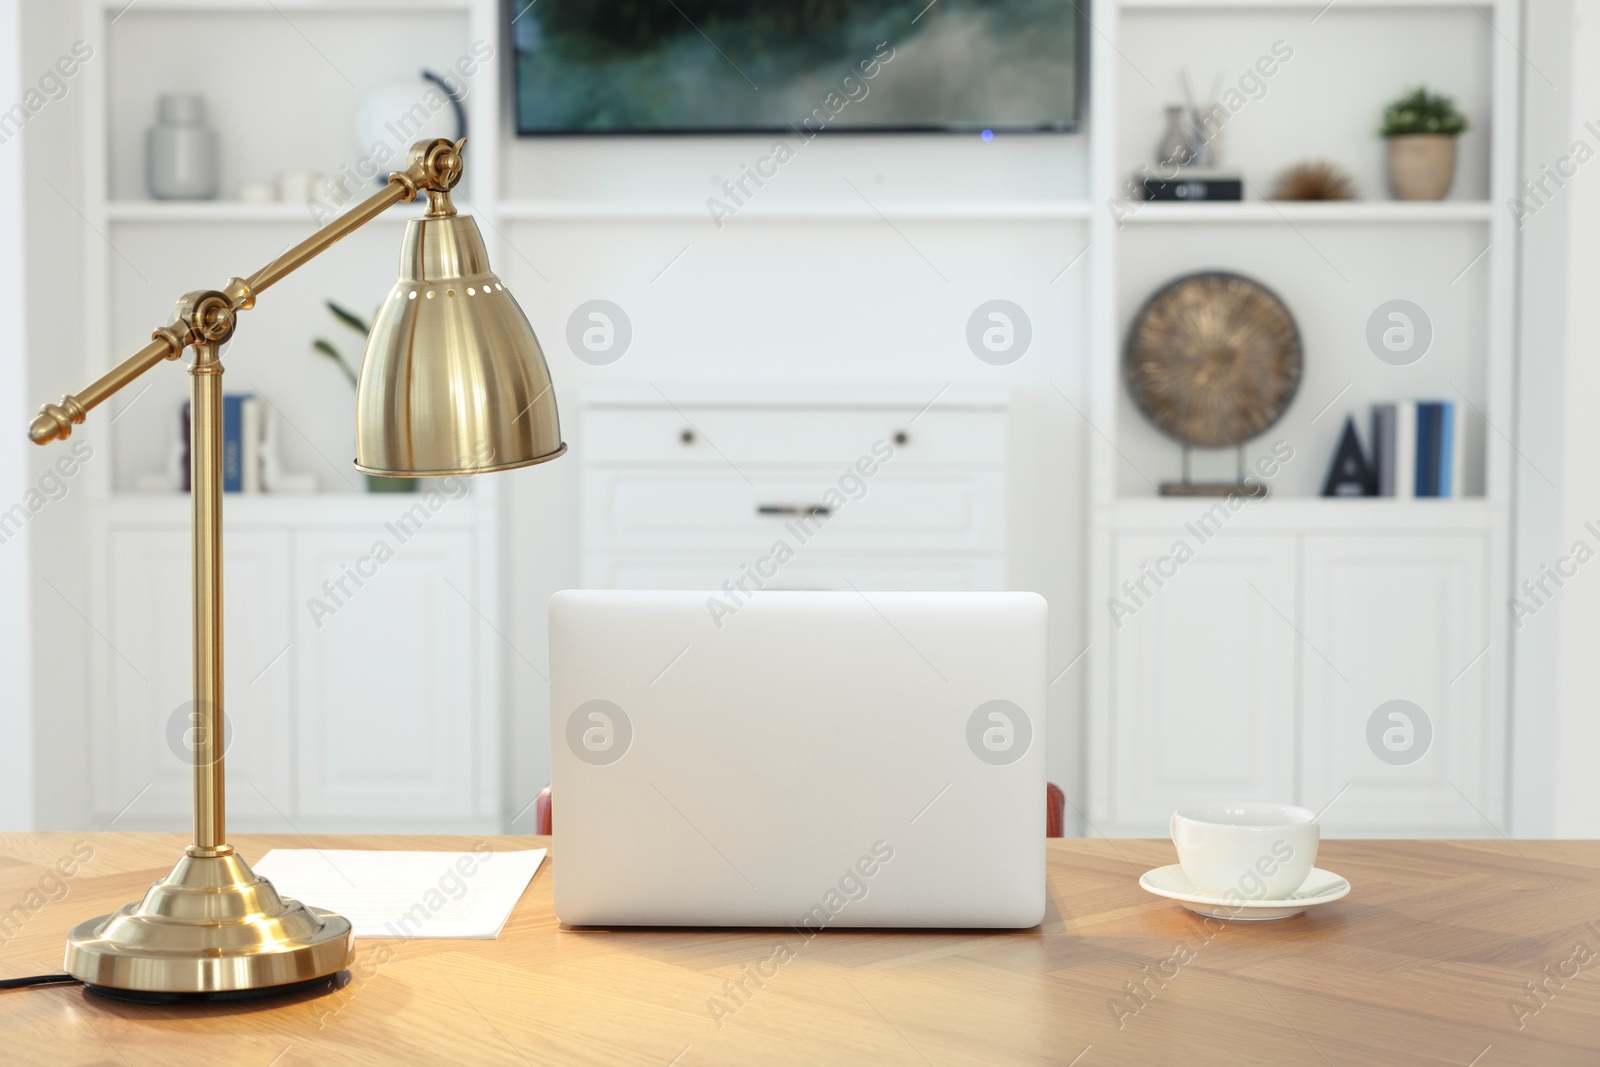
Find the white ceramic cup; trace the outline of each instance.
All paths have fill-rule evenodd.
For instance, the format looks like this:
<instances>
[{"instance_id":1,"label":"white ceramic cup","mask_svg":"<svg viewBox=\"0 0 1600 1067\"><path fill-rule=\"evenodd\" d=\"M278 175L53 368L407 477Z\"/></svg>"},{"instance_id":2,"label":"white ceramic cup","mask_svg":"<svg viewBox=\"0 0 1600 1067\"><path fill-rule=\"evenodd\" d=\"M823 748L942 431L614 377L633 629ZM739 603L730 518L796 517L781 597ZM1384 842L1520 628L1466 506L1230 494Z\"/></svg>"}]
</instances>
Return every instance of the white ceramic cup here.
<instances>
[{"instance_id":1,"label":"white ceramic cup","mask_svg":"<svg viewBox=\"0 0 1600 1067\"><path fill-rule=\"evenodd\" d=\"M264 203L277 202L279 198L276 184L272 182L249 181L239 184L237 197L239 201L249 203Z\"/></svg>"},{"instance_id":2,"label":"white ceramic cup","mask_svg":"<svg viewBox=\"0 0 1600 1067\"><path fill-rule=\"evenodd\" d=\"M1271 803L1244 803L1193 807L1176 810L1171 819L1171 834L1184 873L1199 891L1227 899L1258 900L1287 898L1304 883L1313 870L1321 832L1314 811L1296 806Z\"/></svg>"}]
</instances>

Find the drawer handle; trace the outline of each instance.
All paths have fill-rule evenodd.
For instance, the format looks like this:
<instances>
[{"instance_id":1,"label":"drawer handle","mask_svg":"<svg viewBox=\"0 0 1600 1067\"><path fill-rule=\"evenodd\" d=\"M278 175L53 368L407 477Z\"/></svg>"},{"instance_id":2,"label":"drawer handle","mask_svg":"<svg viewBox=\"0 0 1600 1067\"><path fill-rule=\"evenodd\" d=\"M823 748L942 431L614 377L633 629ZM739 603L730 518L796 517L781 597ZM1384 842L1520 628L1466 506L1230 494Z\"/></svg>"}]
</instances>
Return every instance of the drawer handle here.
<instances>
[{"instance_id":1,"label":"drawer handle","mask_svg":"<svg viewBox=\"0 0 1600 1067\"><path fill-rule=\"evenodd\" d=\"M800 516L831 517L832 509L826 506L820 505L765 504L757 506L757 514L767 516Z\"/></svg>"}]
</instances>

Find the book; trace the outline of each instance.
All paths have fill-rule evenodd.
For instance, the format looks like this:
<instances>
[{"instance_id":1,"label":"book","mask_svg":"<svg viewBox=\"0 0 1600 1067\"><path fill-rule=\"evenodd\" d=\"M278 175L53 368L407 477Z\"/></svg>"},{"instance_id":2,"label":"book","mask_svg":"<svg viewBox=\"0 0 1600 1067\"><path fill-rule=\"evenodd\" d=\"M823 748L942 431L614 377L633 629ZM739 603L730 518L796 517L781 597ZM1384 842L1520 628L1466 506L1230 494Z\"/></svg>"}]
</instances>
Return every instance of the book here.
<instances>
[{"instance_id":1,"label":"book","mask_svg":"<svg viewBox=\"0 0 1600 1067\"><path fill-rule=\"evenodd\" d=\"M1442 418L1441 404L1435 402L1417 402L1417 447L1415 495L1420 498L1431 498L1439 496L1439 482Z\"/></svg>"},{"instance_id":2,"label":"book","mask_svg":"<svg viewBox=\"0 0 1600 1067\"><path fill-rule=\"evenodd\" d=\"M1392 403L1375 404L1372 409L1372 437L1374 461L1378 485L1377 495L1387 497L1396 496L1396 440L1396 405Z\"/></svg>"},{"instance_id":3,"label":"book","mask_svg":"<svg viewBox=\"0 0 1600 1067\"><path fill-rule=\"evenodd\" d=\"M243 444L243 403L247 396L239 394L225 394L223 398L223 440L222 469L223 491L229 493L241 492L243 488L244 467Z\"/></svg>"},{"instance_id":4,"label":"book","mask_svg":"<svg viewBox=\"0 0 1600 1067\"><path fill-rule=\"evenodd\" d=\"M222 468L224 492L260 491L261 485L259 474L260 411L253 418L255 426L254 441L251 451L256 458L257 475L252 479L253 489L246 489L246 448L245 413L246 401L252 400L251 394L225 394L223 398L223 447ZM182 488L184 492L192 491L190 453L192 438L192 415L190 402L185 400L180 413L180 432L184 451Z\"/></svg>"},{"instance_id":5,"label":"book","mask_svg":"<svg viewBox=\"0 0 1600 1067\"><path fill-rule=\"evenodd\" d=\"M1456 473L1456 446L1455 407L1452 402L1443 402L1439 405L1440 411L1440 422L1437 485L1437 491L1434 495L1441 497L1451 497L1458 494L1452 489Z\"/></svg>"},{"instance_id":6,"label":"book","mask_svg":"<svg viewBox=\"0 0 1600 1067\"><path fill-rule=\"evenodd\" d=\"M252 396L247 396L242 403L241 424L242 462L241 491L245 493L258 493L262 491L262 401Z\"/></svg>"},{"instance_id":7,"label":"book","mask_svg":"<svg viewBox=\"0 0 1600 1067\"><path fill-rule=\"evenodd\" d=\"M1401 499L1409 499L1416 496L1417 442L1417 424L1418 406L1415 401L1401 401L1396 403L1395 438L1395 464L1394 497Z\"/></svg>"},{"instance_id":8,"label":"book","mask_svg":"<svg viewBox=\"0 0 1600 1067\"><path fill-rule=\"evenodd\" d=\"M1451 497L1465 497L1465 446L1466 430L1464 413L1456 409L1453 419L1453 436L1451 454Z\"/></svg>"},{"instance_id":9,"label":"book","mask_svg":"<svg viewBox=\"0 0 1600 1067\"><path fill-rule=\"evenodd\" d=\"M191 433L190 402L185 400L180 409L179 432L182 449L181 468L181 489L185 494L191 491L192 466L191 461L191 447L192 437Z\"/></svg>"}]
</instances>

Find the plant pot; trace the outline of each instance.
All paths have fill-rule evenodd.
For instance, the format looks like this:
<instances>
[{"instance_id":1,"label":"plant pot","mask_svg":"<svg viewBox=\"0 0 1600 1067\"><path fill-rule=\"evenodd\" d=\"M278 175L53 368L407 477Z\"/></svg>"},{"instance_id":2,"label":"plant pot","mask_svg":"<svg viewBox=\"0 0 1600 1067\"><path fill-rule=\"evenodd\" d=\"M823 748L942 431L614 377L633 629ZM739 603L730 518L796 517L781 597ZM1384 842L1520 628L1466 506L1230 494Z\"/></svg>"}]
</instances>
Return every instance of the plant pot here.
<instances>
[{"instance_id":1,"label":"plant pot","mask_svg":"<svg viewBox=\"0 0 1600 1067\"><path fill-rule=\"evenodd\" d=\"M1451 134L1412 134L1388 137L1388 178L1392 195L1398 200L1441 200L1447 195L1453 181L1457 151L1456 136Z\"/></svg>"}]
</instances>

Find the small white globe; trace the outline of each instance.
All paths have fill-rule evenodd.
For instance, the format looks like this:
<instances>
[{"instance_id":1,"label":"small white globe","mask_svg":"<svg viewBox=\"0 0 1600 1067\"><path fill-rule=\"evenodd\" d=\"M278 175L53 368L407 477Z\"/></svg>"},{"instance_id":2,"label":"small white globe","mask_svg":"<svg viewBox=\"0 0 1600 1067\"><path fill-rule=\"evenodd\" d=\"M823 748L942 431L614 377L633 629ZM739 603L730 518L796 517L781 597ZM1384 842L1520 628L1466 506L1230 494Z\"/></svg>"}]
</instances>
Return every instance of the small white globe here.
<instances>
[{"instance_id":1,"label":"small white globe","mask_svg":"<svg viewBox=\"0 0 1600 1067\"><path fill-rule=\"evenodd\" d=\"M373 182L381 185L389 170L403 167L406 148L418 140L437 138L454 138L458 136L455 111L444 91L436 84L419 77L414 80L382 85L368 93L357 107L354 126L357 150L362 158L375 155L374 148L383 145L390 155L390 162Z\"/></svg>"}]
</instances>

